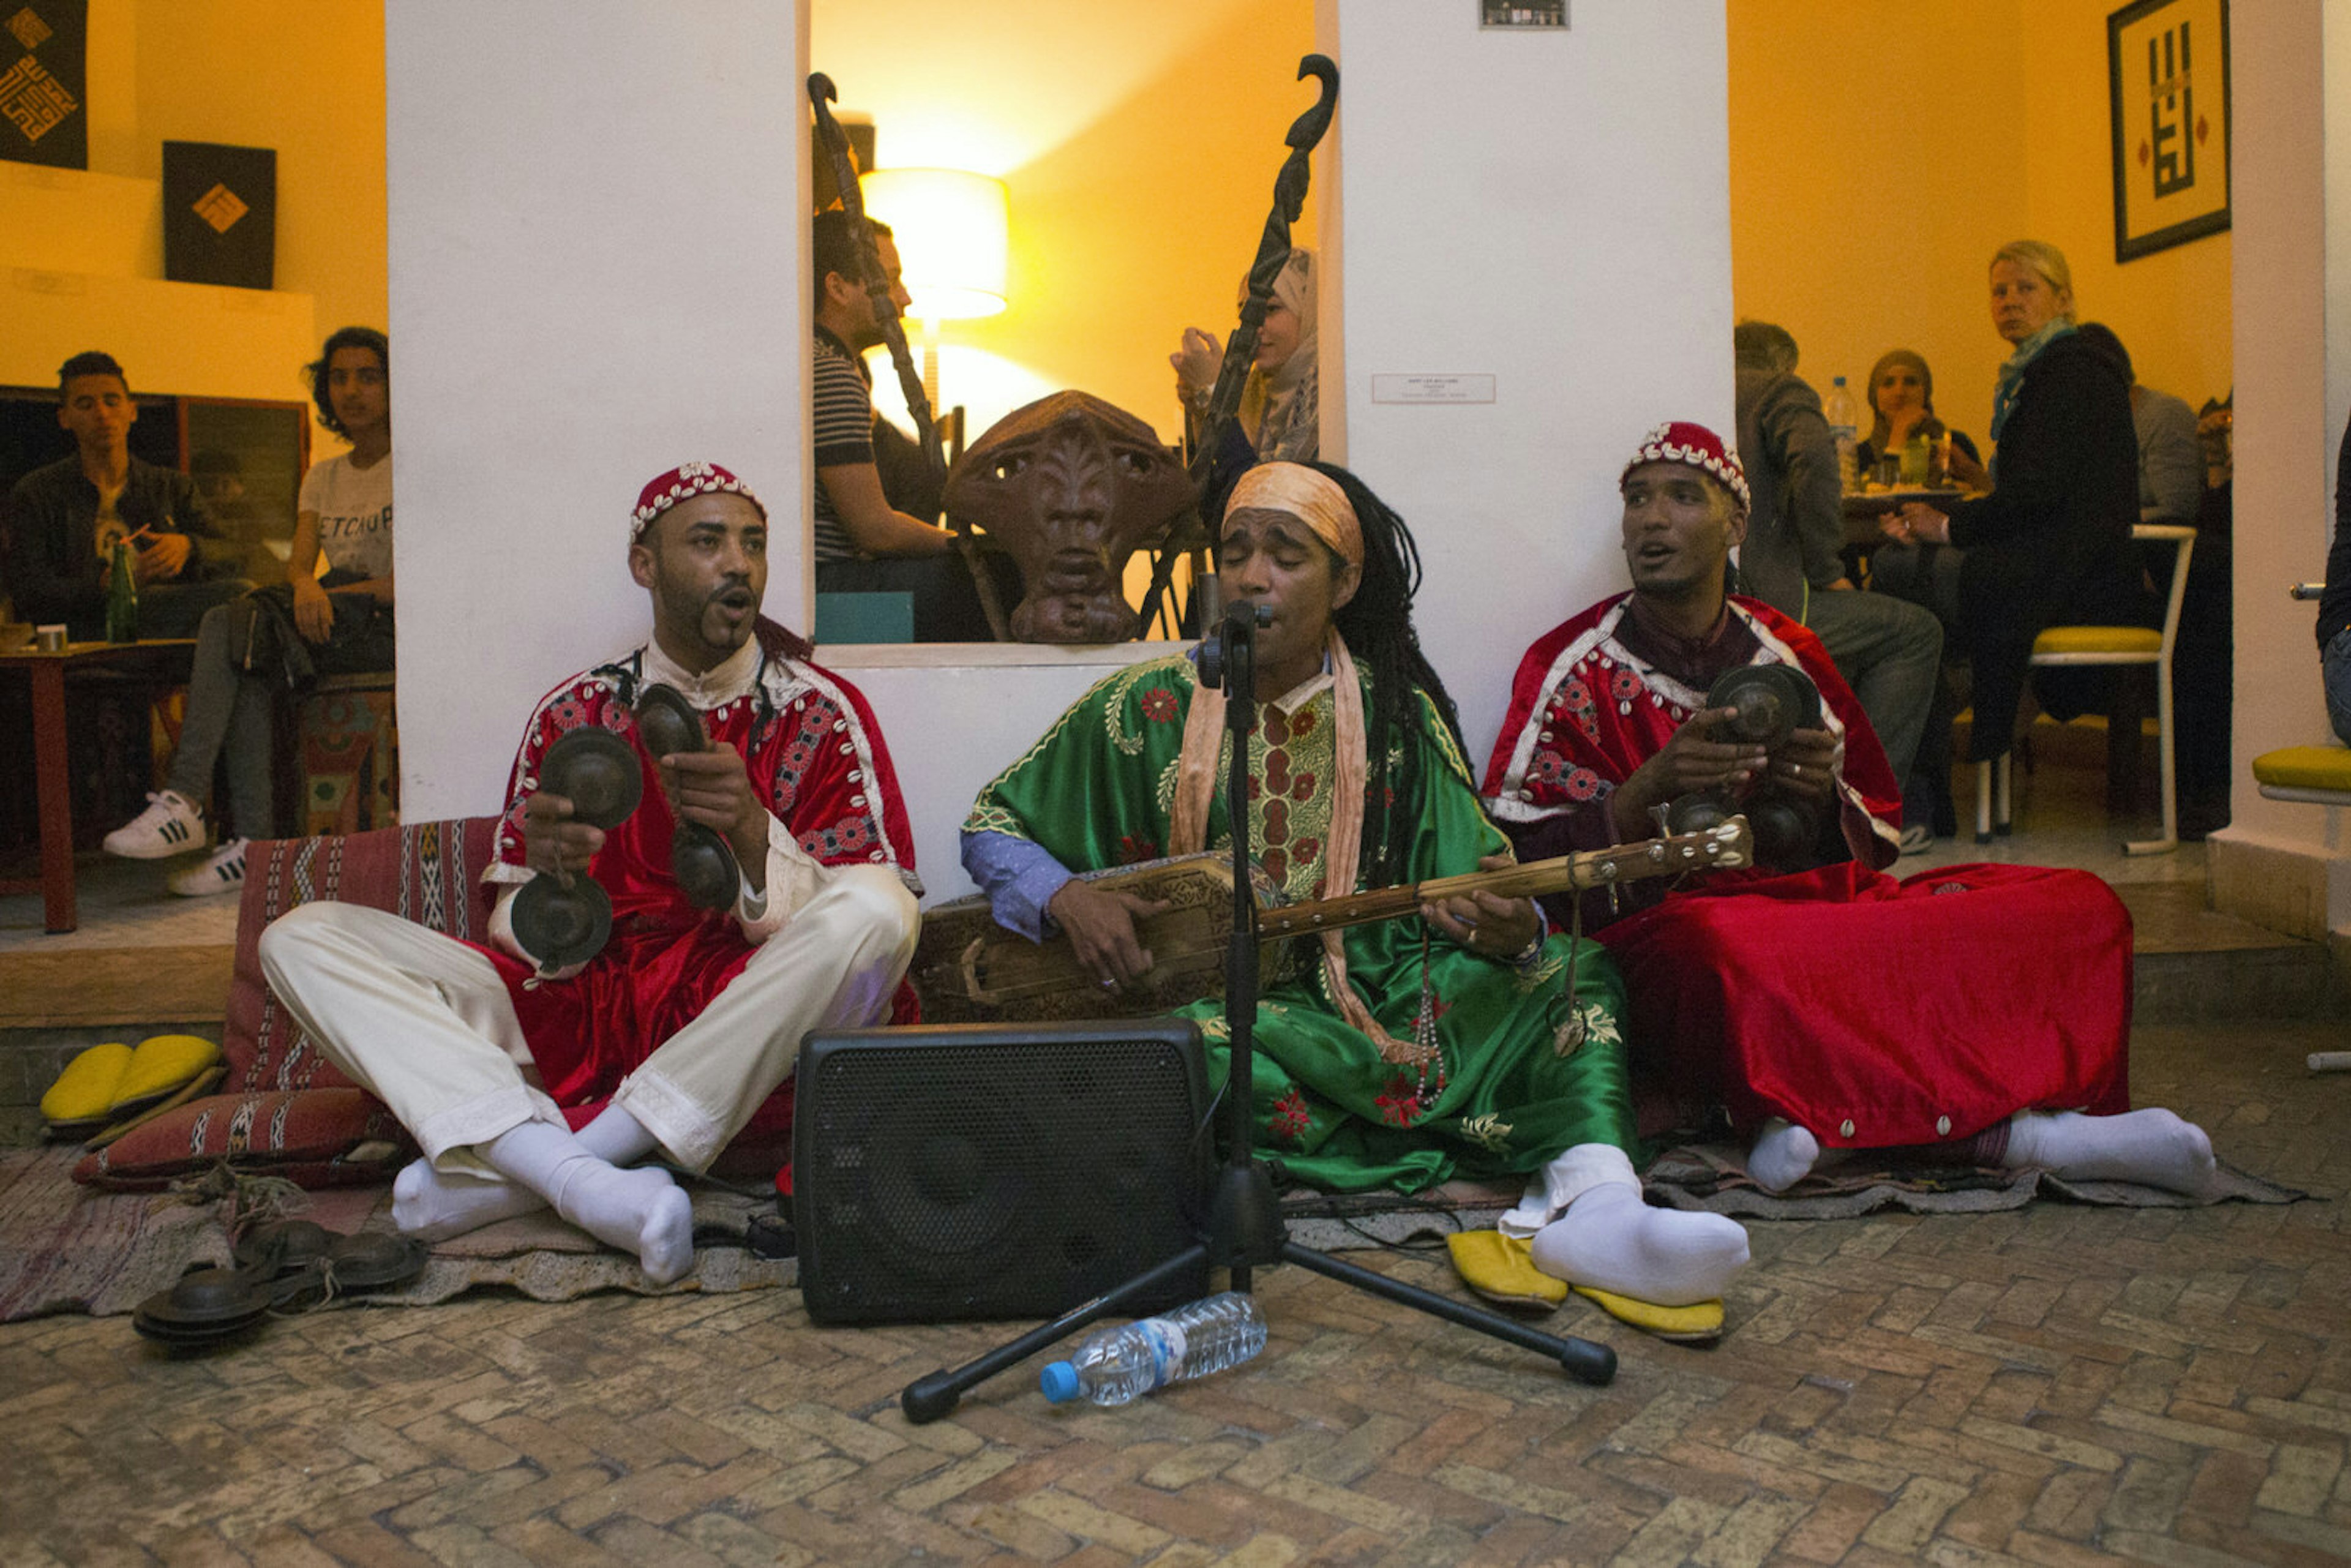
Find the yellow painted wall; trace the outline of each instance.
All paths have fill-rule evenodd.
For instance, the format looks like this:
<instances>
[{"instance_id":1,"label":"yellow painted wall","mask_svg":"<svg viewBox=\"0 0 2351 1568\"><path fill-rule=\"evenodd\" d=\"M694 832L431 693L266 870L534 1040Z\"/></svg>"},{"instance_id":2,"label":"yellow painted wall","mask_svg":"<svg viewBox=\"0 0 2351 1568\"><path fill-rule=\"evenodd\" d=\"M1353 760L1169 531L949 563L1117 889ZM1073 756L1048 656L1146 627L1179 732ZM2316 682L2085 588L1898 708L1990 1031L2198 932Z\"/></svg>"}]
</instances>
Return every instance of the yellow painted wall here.
<instances>
[{"instance_id":1,"label":"yellow painted wall","mask_svg":"<svg viewBox=\"0 0 2351 1568\"><path fill-rule=\"evenodd\" d=\"M2230 238L2223 233L2118 267L2114 259L2104 0L1729 0L1731 207L1736 308L1740 314L1780 321L1798 339L1803 374L1825 392L1832 375L1845 373L1857 392L1876 355L1895 345L1918 350L1936 371L1938 413L1981 440L1998 365L2008 350L1990 327L1985 275L1991 253L2010 238L2043 237L2068 255L2083 319L2105 320L2128 344L2143 382L2199 403L2230 386Z\"/></svg>"},{"instance_id":2,"label":"yellow painted wall","mask_svg":"<svg viewBox=\"0 0 2351 1568\"><path fill-rule=\"evenodd\" d=\"M164 139L274 147L277 152L277 287L312 295L321 334L349 322L383 327L387 315L383 30L382 0L136 0L136 133L128 165L102 171L160 180ZM287 367L287 396L303 395L298 367Z\"/></svg>"},{"instance_id":3,"label":"yellow painted wall","mask_svg":"<svg viewBox=\"0 0 2351 1568\"><path fill-rule=\"evenodd\" d=\"M2208 397L2224 395L2232 385L2231 239L2226 231L2118 265L2115 260L2110 110L2105 17L2116 6L2105 0L2032 0L2021 7L2025 61L2025 111L2032 133L2027 147L2028 224L2032 234L2057 245L2068 256L2081 319L2104 320L2124 340L2141 382L2199 405Z\"/></svg>"},{"instance_id":4,"label":"yellow painted wall","mask_svg":"<svg viewBox=\"0 0 2351 1568\"><path fill-rule=\"evenodd\" d=\"M1313 48L1313 14L1304 0L1246 7L1189 53L1165 60L1162 69L1087 130L1006 176L1015 222L1008 285L1014 302L1003 316L972 325L971 341L1035 367L1055 385L1091 391L1149 421L1170 441L1180 434L1181 417L1166 358L1187 324L1226 336L1234 323L1237 287L1258 246L1290 122L1315 100L1312 85L1293 80L1298 58ZM1293 237L1312 244L1311 202Z\"/></svg>"}]
</instances>

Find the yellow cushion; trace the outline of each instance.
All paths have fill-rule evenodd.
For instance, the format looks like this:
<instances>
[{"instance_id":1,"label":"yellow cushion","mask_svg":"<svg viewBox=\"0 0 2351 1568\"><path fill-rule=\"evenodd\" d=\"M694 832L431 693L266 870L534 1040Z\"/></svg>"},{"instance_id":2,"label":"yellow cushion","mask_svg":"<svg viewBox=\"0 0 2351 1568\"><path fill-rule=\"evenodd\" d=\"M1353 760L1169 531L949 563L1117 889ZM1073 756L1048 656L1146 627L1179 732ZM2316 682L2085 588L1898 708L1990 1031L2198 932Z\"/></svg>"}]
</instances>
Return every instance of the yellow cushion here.
<instances>
[{"instance_id":1,"label":"yellow cushion","mask_svg":"<svg viewBox=\"0 0 2351 1568\"><path fill-rule=\"evenodd\" d=\"M2066 653L2160 653L2162 633L2153 629L2126 626L2063 626L2047 629L2036 637L2032 650L2035 655Z\"/></svg>"},{"instance_id":2,"label":"yellow cushion","mask_svg":"<svg viewBox=\"0 0 2351 1568\"><path fill-rule=\"evenodd\" d=\"M1532 1264L1530 1240L1489 1229L1455 1233L1447 1238L1453 1262L1465 1282L1479 1295L1504 1305L1553 1308L1564 1301L1568 1291L1566 1283L1542 1272Z\"/></svg>"},{"instance_id":3,"label":"yellow cushion","mask_svg":"<svg viewBox=\"0 0 2351 1568\"><path fill-rule=\"evenodd\" d=\"M2252 770L2259 783L2278 787L2351 791L2351 748L2333 746L2307 746L2282 748L2262 754L2252 760Z\"/></svg>"},{"instance_id":4,"label":"yellow cushion","mask_svg":"<svg viewBox=\"0 0 2351 1568\"><path fill-rule=\"evenodd\" d=\"M116 1089L109 1111L172 1091L202 1073L220 1057L220 1048L216 1043L193 1035L157 1035L141 1042Z\"/></svg>"},{"instance_id":5,"label":"yellow cushion","mask_svg":"<svg viewBox=\"0 0 2351 1568\"><path fill-rule=\"evenodd\" d=\"M124 1042L110 1042L90 1047L78 1054L68 1063L39 1102L42 1115L50 1122L68 1123L89 1121L102 1117L114 1104L116 1091L133 1060L132 1048Z\"/></svg>"}]
</instances>

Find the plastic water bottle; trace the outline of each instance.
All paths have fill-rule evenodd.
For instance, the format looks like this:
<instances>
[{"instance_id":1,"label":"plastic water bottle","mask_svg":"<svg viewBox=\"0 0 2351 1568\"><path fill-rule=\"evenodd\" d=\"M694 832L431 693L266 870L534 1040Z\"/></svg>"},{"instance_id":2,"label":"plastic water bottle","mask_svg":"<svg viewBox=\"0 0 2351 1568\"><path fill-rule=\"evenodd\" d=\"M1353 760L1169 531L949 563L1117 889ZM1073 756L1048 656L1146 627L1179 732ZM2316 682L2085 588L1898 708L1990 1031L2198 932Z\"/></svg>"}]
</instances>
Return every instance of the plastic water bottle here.
<instances>
[{"instance_id":1,"label":"plastic water bottle","mask_svg":"<svg viewBox=\"0 0 2351 1568\"><path fill-rule=\"evenodd\" d=\"M1823 405L1823 413L1835 444L1841 487L1848 493L1859 488L1857 459L1857 407L1844 376L1836 376Z\"/></svg>"},{"instance_id":2,"label":"plastic water bottle","mask_svg":"<svg viewBox=\"0 0 2351 1568\"><path fill-rule=\"evenodd\" d=\"M1165 1385L1213 1374L1253 1358L1265 1345L1268 1327L1251 1297L1228 1291L1186 1305L1167 1313L1095 1333L1081 1343L1069 1360L1050 1363L1040 1373L1040 1389L1050 1403L1062 1404L1083 1396L1100 1406L1119 1406Z\"/></svg>"}]
</instances>

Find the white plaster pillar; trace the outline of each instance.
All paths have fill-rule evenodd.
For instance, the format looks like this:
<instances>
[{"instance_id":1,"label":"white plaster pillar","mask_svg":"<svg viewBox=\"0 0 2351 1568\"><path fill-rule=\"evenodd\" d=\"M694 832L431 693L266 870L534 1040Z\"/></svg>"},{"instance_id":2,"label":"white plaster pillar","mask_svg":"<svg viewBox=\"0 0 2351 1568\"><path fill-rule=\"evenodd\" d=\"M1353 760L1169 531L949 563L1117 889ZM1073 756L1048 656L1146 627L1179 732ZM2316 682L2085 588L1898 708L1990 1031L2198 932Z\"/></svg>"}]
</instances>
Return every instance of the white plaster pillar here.
<instances>
[{"instance_id":1,"label":"white plaster pillar","mask_svg":"<svg viewBox=\"0 0 2351 1568\"><path fill-rule=\"evenodd\" d=\"M1325 194L1320 231L1333 255L1343 358L1325 349L1322 396L1326 445L1343 422L1345 459L1414 528L1427 570L1416 617L1426 650L1459 705L1474 768L1491 748L1518 655L1538 634L1625 582L1615 485L1623 461L1652 424L1683 417L1734 436L1725 22L1720 0L1579 0L1563 32L1480 30L1477 5L1414 0L1321 0L1321 44L1342 68L1336 166L1344 204ZM1376 402L1374 377L1435 372L1492 378L1492 402L1440 405Z\"/></svg>"},{"instance_id":2,"label":"white plaster pillar","mask_svg":"<svg viewBox=\"0 0 2351 1568\"><path fill-rule=\"evenodd\" d=\"M714 0L655 7L623 0L402 0L385 7L391 320L395 365L403 812L411 821L496 810L522 725L537 698L560 678L646 635L647 601L624 570L628 518L639 486L684 459L711 458L737 471L768 504L775 522L768 612L804 627L807 472L806 184L805 5L794 0Z\"/></svg>"},{"instance_id":3,"label":"white plaster pillar","mask_svg":"<svg viewBox=\"0 0 2351 1568\"><path fill-rule=\"evenodd\" d=\"M2310 609L2285 601L2287 584L2323 576L2331 515L2335 452L2351 392L2351 139L2327 136L2326 78L2351 69L2351 4L2330 0L2325 7L2235 5L2231 19L2235 402L2233 822L2209 842L2210 887L2214 906L2285 933L2315 938L2351 926L2351 862L2341 854L2339 811L2262 799L2249 771L2252 758L2264 750L2328 740Z\"/></svg>"}]
</instances>

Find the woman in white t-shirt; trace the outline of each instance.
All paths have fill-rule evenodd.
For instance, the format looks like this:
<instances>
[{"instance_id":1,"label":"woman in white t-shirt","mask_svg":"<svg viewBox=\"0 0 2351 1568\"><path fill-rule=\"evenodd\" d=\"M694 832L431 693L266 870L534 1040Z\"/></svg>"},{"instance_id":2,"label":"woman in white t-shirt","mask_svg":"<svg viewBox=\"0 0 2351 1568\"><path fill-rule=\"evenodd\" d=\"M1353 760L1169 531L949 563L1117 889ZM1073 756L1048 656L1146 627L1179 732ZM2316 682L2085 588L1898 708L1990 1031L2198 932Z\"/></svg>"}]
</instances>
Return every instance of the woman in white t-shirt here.
<instances>
[{"instance_id":1,"label":"woman in white t-shirt","mask_svg":"<svg viewBox=\"0 0 2351 1568\"><path fill-rule=\"evenodd\" d=\"M236 831L199 864L169 879L172 892L192 896L235 891L242 883L247 838L269 832L273 814L272 687L278 680L299 685L317 675L392 668L392 497L387 339L374 329L347 326L328 338L320 359L307 367L321 423L350 444L350 451L313 465L301 485L286 584L207 612L199 627L185 721L167 784L138 818L105 839L107 852L131 858L162 858L202 848L207 837L204 809L216 760L225 758L231 816Z\"/></svg>"}]
</instances>

